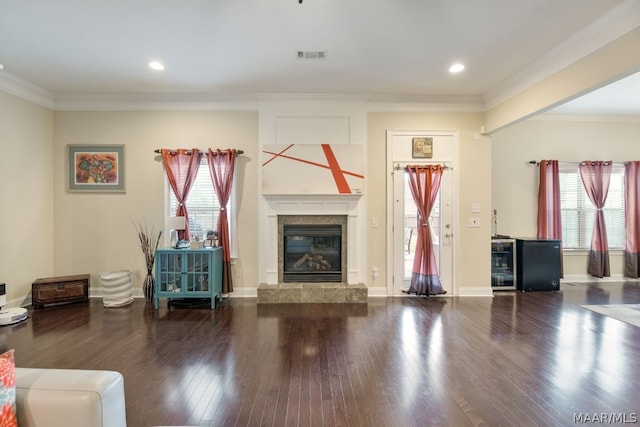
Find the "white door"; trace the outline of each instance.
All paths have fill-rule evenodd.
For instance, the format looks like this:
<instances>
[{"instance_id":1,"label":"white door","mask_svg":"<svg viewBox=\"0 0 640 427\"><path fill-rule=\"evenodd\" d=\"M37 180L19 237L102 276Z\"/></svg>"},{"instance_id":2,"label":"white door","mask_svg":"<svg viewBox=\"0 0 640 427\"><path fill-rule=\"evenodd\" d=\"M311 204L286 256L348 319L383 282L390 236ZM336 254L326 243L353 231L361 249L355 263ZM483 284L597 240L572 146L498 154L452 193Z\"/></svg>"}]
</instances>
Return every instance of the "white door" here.
<instances>
[{"instance_id":1,"label":"white door","mask_svg":"<svg viewBox=\"0 0 640 427\"><path fill-rule=\"evenodd\" d=\"M402 291L409 289L416 236L416 209L410 191L404 167L410 164L440 164L446 168L442 176L440 190L436 205L431 213L430 223L440 281L448 295L457 295L456 275L457 265L455 258L457 243L456 229L458 224L457 205L458 160L459 132L455 130L387 130L387 238L390 243L387 247L387 295L403 295ZM426 155L418 151L426 139L429 143L430 149Z\"/></svg>"},{"instance_id":2,"label":"white door","mask_svg":"<svg viewBox=\"0 0 640 427\"><path fill-rule=\"evenodd\" d=\"M412 197L409 186L408 175L402 164L397 163L394 168L393 175L393 199L394 203L393 226L394 265L393 286L393 294L398 295L409 288L417 238L417 209ZM452 173L450 169L445 169L441 179L441 185L437 200L431 212L429 220L439 277L443 288L448 294L452 294L453 248L452 193ZM420 162L413 162L410 164L420 164Z\"/></svg>"}]
</instances>

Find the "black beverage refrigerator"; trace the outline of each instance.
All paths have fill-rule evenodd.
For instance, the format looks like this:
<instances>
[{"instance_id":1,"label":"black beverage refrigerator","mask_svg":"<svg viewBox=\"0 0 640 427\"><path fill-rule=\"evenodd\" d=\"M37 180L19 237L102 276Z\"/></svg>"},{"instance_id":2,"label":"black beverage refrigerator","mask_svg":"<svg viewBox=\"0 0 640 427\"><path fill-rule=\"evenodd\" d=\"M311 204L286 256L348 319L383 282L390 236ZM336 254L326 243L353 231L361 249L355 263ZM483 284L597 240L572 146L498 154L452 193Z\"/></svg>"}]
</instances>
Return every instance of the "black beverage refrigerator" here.
<instances>
[{"instance_id":1,"label":"black beverage refrigerator","mask_svg":"<svg viewBox=\"0 0 640 427\"><path fill-rule=\"evenodd\" d=\"M545 240L529 238L518 238L516 241L516 270L517 276L516 285L518 290L527 291L550 291L559 290L561 271L561 240Z\"/></svg>"}]
</instances>

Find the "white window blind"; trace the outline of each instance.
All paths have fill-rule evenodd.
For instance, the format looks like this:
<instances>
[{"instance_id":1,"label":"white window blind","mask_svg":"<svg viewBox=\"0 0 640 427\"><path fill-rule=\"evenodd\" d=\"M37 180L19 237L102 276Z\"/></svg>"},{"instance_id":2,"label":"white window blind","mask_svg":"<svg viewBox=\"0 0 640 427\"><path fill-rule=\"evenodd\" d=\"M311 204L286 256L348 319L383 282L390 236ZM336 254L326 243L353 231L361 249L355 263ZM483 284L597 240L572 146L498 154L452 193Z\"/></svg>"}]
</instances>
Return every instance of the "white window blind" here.
<instances>
[{"instance_id":1,"label":"white window blind","mask_svg":"<svg viewBox=\"0 0 640 427\"><path fill-rule=\"evenodd\" d=\"M578 165L564 165L560 164L560 181L563 249L577 250L590 248L596 209L588 198L581 179ZM609 249L624 249L625 245L624 196L624 165L614 163L612 171L607 199L603 210L608 237Z\"/></svg>"},{"instance_id":2,"label":"white window blind","mask_svg":"<svg viewBox=\"0 0 640 427\"><path fill-rule=\"evenodd\" d=\"M189 218L189 230L191 237L197 236L201 239L205 238L208 230L217 230L217 223L220 210L220 204L215 192L211 179L208 165L206 157L202 158L197 175L186 202ZM231 250L231 256L235 258L235 188L232 188L231 196L227 210L232 245ZM173 192L169 187L169 212L170 216L175 216L177 210L178 202Z\"/></svg>"}]
</instances>

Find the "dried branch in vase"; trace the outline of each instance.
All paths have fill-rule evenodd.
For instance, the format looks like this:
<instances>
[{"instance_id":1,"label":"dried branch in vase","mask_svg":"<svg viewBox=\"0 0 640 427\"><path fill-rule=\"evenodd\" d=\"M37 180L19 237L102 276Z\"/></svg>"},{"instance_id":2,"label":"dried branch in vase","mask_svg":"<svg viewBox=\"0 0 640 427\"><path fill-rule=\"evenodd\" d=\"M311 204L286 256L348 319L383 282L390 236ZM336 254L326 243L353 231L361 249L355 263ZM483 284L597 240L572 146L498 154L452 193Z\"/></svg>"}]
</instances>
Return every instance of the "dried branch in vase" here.
<instances>
[{"instance_id":1,"label":"dried branch in vase","mask_svg":"<svg viewBox=\"0 0 640 427\"><path fill-rule=\"evenodd\" d=\"M159 244L160 239L162 235L162 230L156 232L153 226L150 227L141 223L137 223L136 226L137 233L140 241L142 251L145 257L146 266L148 275L152 273L155 260L155 252Z\"/></svg>"},{"instance_id":2,"label":"dried branch in vase","mask_svg":"<svg viewBox=\"0 0 640 427\"><path fill-rule=\"evenodd\" d=\"M154 294L155 279L152 273L155 260L155 253L159 243L162 234L162 230L159 230L156 236L156 232L153 226L150 227L142 223L135 224L143 253L145 257L145 261L147 270L147 274L143 283L143 292L147 301L152 301Z\"/></svg>"}]
</instances>

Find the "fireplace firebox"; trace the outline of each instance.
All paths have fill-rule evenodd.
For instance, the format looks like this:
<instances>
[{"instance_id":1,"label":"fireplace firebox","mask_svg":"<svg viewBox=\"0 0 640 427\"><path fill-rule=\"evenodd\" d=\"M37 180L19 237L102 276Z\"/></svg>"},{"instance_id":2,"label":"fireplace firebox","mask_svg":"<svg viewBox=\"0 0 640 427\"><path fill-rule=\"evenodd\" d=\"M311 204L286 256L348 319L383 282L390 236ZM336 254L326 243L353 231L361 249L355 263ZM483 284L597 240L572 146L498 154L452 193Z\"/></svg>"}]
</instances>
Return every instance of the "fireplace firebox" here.
<instances>
[{"instance_id":1,"label":"fireplace firebox","mask_svg":"<svg viewBox=\"0 0 640 427\"><path fill-rule=\"evenodd\" d=\"M343 278L342 269L342 226L338 224L284 224L283 229L283 282L341 282Z\"/></svg>"}]
</instances>

